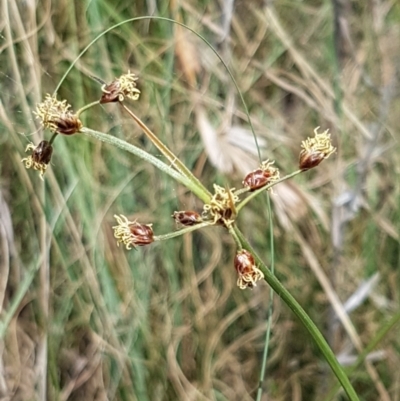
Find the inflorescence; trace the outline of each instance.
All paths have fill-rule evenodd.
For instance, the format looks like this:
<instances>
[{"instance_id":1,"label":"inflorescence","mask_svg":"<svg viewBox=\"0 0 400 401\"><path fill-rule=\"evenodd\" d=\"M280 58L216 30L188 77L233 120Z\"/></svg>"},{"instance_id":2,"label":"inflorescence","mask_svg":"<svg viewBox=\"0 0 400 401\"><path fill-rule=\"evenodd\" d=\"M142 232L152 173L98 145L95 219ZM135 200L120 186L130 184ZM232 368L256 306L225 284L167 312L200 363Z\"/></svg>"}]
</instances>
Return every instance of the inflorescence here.
<instances>
[{"instance_id":1,"label":"inflorescence","mask_svg":"<svg viewBox=\"0 0 400 401\"><path fill-rule=\"evenodd\" d=\"M82 127L82 123L79 119L77 115L70 110L71 107L66 100L60 101L56 99L56 97L47 94L44 101L37 105L37 109L35 113L44 128L47 128L51 131L66 135L70 135L79 132Z\"/></svg>"},{"instance_id":2,"label":"inflorescence","mask_svg":"<svg viewBox=\"0 0 400 401\"><path fill-rule=\"evenodd\" d=\"M319 127L314 129L315 137L313 138L307 138L307 140L303 141L301 146L302 148L299 159L299 166L301 170L307 170L315 167L319 165L322 161L326 159L337 150L332 146L329 130L325 130L323 133L319 134L318 131Z\"/></svg>"},{"instance_id":3,"label":"inflorescence","mask_svg":"<svg viewBox=\"0 0 400 401\"><path fill-rule=\"evenodd\" d=\"M42 180L53 153L52 142L57 134L71 135L80 131L82 127L82 123L79 118L80 112L96 104L101 103L123 102L127 98L133 100L138 100L141 92L136 86L137 77L129 71L108 84L104 84L101 89L103 93L100 100L81 109L75 115L66 100L59 101L56 97L47 94L44 101L38 104L35 113L43 128L50 130L54 135L50 142L43 140L36 146L31 143L26 148L26 152L31 151L30 156L21 159L27 169L32 168L39 171ZM244 188L237 191L233 188L224 188L214 183L214 194L209 202L203 206L203 210L201 214L195 211L177 211L172 215L179 227L191 227L207 221L212 225L220 225L232 231L238 211L236 205L240 201L239 196L244 193L258 191L250 196L256 196L264 186L269 189L281 180L279 169L274 166L274 162L266 160L255 170L246 175L242 183ZM113 227L118 246L121 242L128 249L150 244L159 238L154 236L152 225L131 221L123 214L114 216L118 224ZM309 138L302 142L299 163L300 170L292 175L316 167L325 159L335 152L336 148L332 146L330 135L327 130L319 135L317 126L314 138ZM264 278L264 274L256 265L253 255L239 245L239 249L234 257L234 266L238 274L237 285L242 289L255 287L257 282Z\"/></svg>"},{"instance_id":4,"label":"inflorescence","mask_svg":"<svg viewBox=\"0 0 400 401\"><path fill-rule=\"evenodd\" d=\"M40 172L40 177L43 181L43 176L51 159L53 149L51 145L48 141L43 140L36 146L31 143L26 146L25 152L32 151L31 155L21 160L25 165L26 168L28 169L32 168Z\"/></svg>"},{"instance_id":5,"label":"inflorescence","mask_svg":"<svg viewBox=\"0 0 400 401\"><path fill-rule=\"evenodd\" d=\"M273 167L274 162L270 162L268 159L266 161L262 162L258 169L255 170L247 175L242 182L244 187L246 187L251 191L258 189L277 181L280 179L280 174L277 168Z\"/></svg>"},{"instance_id":6,"label":"inflorescence","mask_svg":"<svg viewBox=\"0 0 400 401\"><path fill-rule=\"evenodd\" d=\"M136 82L139 78L129 71L128 73L122 75L114 80L110 84L105 84L101 87L103 94L100 100L100 103L123 102L126 97L132 100L138 100L140 95L140 90L136 88Z\"/></svg>"},{"instance_id":7,"label":"inflorescence","mask_svg":"<svg viewBox=\"0 0 400 401\"><path fill-rule=\"evenodd\" d=\"M152 226L151 224L141 224L136 221L129 221L126 216L122 215L113 215L119 224L113 227L114 231L114 235L117 240L117 244L122 243L125 245L127 250L131 249L133 247L138 246L142 246L147 245L154 242L154 236Z\"/></svg>"},{"instance_id":8,"label":"inflorescence","mask_svg":"<svg viewBox=\"0 0 400 401\"><path fill-rule=\"evenodd\" d=\"M256 286L257 281L264 279L264 274L257 267L253 256L248 250L242 249L237 252L234 259L234 266L236 270L238 275L237 284L240 289L251 288Z\"/></svg>"}]
</instances>

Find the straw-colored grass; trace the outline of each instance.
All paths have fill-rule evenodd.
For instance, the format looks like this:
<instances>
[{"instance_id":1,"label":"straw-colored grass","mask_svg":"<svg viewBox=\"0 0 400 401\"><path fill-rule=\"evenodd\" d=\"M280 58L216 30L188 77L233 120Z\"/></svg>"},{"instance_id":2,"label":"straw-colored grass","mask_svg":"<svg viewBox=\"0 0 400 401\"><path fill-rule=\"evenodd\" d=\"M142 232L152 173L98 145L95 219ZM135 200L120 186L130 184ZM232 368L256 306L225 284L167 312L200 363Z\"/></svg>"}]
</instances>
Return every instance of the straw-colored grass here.
<instances>
[{"instance_id":1,"label":"straw-colored grass","mask_svg":"<svg viewBox=\"0 0 400 401\"><path fill-rule=\"evenodd\" d=\"M367 359L349 374L361 400L400 400L400 346L397 322L399 318L399 147L400 5L395 1L366 2L355 0L345 10L329 2L287 2L279 0L267 7L261 2L235 2L231 16L228 2L161 2L152 10L152 2L70 1L21 2L0 0L0 131L0 400L255 400L257 390L270 300L269 288L264 282L251 291L237 288L233 260L236 246L223 228L213 227L128 252L113 239L114 213L152 224L156 234L176 230L171 216L175 210L200 210L203 206L194 196L152 166L114 148L79 135L57 137L53 157L43 182L21 163L26 145L52 135L41 131L32 112L47 93L52 93L69 65L97 34L125 19L152 13L186 23L216 46L234 74L248 107L263 158L273 159L284 174L296 170L301 141L312 134L315 127L329 128L339 151L317 168L277 186L271 196L274 227L276 274L322 330L340 361L351 369L360 353L368 351ZM245 173L258 165L258 154L241 101L223 65L204 43L191 33L168 22L145 20L120 26L93 45L63 82L58 95L77 109L99 98L102 90L92 75L108 82L129 69L139 76L140 99L129 106L210 190L214 182L238 188ZM340 401L345 396L332 390L336 382L303 326L275 295L263 400L292 401L326 400L329 392ZM85 126L123 138L157 156L161 155L115 103L95 107L81 116ZM240 228L269 265L271 257L267 203L263 197L253 200L239 217ZM341 22L335 35L335 18ZM345 302L352 296L353 309Z\"/></svg>"}]
</instances>

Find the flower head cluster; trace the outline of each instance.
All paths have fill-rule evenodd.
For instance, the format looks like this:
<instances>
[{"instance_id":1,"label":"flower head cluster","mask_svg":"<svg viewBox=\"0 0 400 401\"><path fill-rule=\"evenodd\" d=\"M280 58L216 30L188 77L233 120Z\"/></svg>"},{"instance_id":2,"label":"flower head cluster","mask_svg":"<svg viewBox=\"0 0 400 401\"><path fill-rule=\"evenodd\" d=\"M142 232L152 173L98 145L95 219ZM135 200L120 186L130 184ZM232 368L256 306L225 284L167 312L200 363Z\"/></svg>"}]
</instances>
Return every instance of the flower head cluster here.
<instances>
[{"instance_id":1,"label":"flower head cluster","mask_svg":"<svg viewBox=\"0 0 400 401\"><path fill-rule=\"evenodd\" d=\"M82 124L77 115L74 114L70 109L71 107L66 100L60 101L56 99L57 98L47 93L44 102L38 104L37 109L35 113L38 119L40 119L43 127L49 129L53 132L57 132L62 134L69 135L79 132L82 127Z\"/></svg>"},{"instance_id":2,"label":"flower head cluster","mask_svg":"<svg viewBox=\"0 0 400 401\"><path fill-rule=\"evenodd\" d=\"M140 95L140 90L136 88L136 82L138 79L134 74L128 71L128 73L120 76L108 84L103 85L102 88L103 94L100 100L100 103L123 102L125 99L127 97L133 100L138 100Z\"/></svg>"},{"instance_id":3,"label":"flower head cluster","mask_svg":"<svg viewBox=\"0 0 400 401\"><path fill-rule=\"evenodd\" d=\"M236 253L234 260L234 266L238 274L237 284L240 289L244 289L248 287L253 288L259 280L264 279L264 274L256 266L255 260L251 253L244 249L242 249Z\"/></svg>"},{"instance_id":4,"label":"flower head cluster","mask_svg":"<svg viewBox=\"0 0 400 401\"><path fill-rule=\"evenodd\" d=\"M248 174L246 176L243 181L243 186L248 188L251 191L261 188L271 183L279 180L280 176L279 170L273 166L274 162L270 162L268 159L262 163L259 168Z\"/></svg>"},{"instance_id":5,"label":"flower head cluster","mask_svg":"<svg viewBox=\"0 0 400 401\"><path fill-rule=\"evenodd\" d=\"M43 181L43 175L47 168L47 166L50 162L53 150L51 144L47 141L43 140L36 146L31 143L26 146L25 152L32 151L31 155L21 160L25 165L27 169L33 168L34 170L38 170L40 173L40 177Z\"/></svg>"},{"instance_id":6,"label":"flower head cluster","mask_svg":"<svg viewBox=\"0 0 400 401\"><path fill-rule=\"evenodd\" d=\"M114 231L114 236L117 240L117 244L122 243L125 245L128 250L136 246L142 246L147 245L154 242L154 235L151 223L148 225L141 224L135 221L129 221L126 216L122 215L114 215L114 216L118 223L118 225L113 227Z\"/></svg>"},{"instance_id":7,"label":"flower head cluster","mask_svg":"<svg viewBox=\"0 0 400 401\"><path fill-rule=\"evenodd\" d=\"M307 170L317 166L325 159L327 159L330 155L336 151L336 148L332 146L329 130L327 130L320 134L317 132L319 128L318 126L314 131L316 137L312 138L308 138L307 140L303 141L301 147L303 148L300 153L299 162L299 166L301 170Z\"/></svg>"},{"instance_id":8,"label":"flower head cluster","mask_svg":"<svg viewBox=\"0 0 400 401\"><path fill-rule=\"evenodd\" d=\"M238 196L234 194L234 188L230 189L225 189L215 184L214 186L215 193L212 198L209 204L205 204L203 208L203 212L202 217L206 220L213 220L215 224L222 224L228 227L232 225L235 219L236 215L236 210L235 205L239 200Z\"/></svg>"}]
</instances>

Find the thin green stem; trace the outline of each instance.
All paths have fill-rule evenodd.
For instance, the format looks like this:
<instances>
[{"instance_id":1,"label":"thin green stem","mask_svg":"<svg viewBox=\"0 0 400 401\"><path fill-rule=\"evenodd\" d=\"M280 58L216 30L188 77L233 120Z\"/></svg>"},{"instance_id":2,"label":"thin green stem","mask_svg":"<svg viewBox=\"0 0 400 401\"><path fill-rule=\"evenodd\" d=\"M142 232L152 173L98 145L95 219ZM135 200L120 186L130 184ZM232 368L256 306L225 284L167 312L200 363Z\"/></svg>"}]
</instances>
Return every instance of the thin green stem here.
<instances>
[{"instance_id":1,"label":"thin green stem","mask_svg":"<svg viewBox=\"0 0 400 401\"><path fill-rule=\"evenodd\" d=\"M177 237L187 233L195 231L202 228L214 225L214 223L212 222L206 221L208 222L204 222L194 225L195 226L186 227L180 230L166 234L154 236L154 240L157 241L162 241Z\"/></svg>"},{"instance_id":2,"label":"thin green stem","mask_svg":"<svg viewBox=\"0 0 400 401\"><path fill-rule=\"evenodd\" d=\"M243 247L239 237L237 235L235 230L234 225L232 225L228 227L228 230L231 235L233 238L237 246L238 250L241 250Z\"/></svg>"},{"instance_id":3,"label":"thin green stem","mask_svg":"<svg viewBox=\"0 0 400 401\"><path fill-rule=\"evenodd\" d=\"M267 326L265 337L265 342L261 369L259 381L259 386L257 392L257 396L256 401L261 401L262 394L263 390L263 385L265 378L266 367L268 358L268 354L271 331L272 325L273 305L274 291L271 286L270 290L269 305L268 309ZM274 264L274 246L273 223L271 205L271 201L269 196L267 192L267 207L269 215L268 219L269 221L270 248L271 256L271 261L270 270L272 275L276 274L275 273Z\"/></svg>"},{"instance_id":4,"label":"thin green stem","mask_svg":"<svg viewBox=\"0 0 400 401\"><path fill-rule=\"evenodd\" d=\"M146 135L151 141L162 153L176 170L186 177L195 185L199 188L199 191L201 191L208 196L207 204L211 199L212 195L197 178L163 142L159 140L157 136L148 128L142 120L138 117L127 107L124 104L120 103L123 109L130 115L143 131Z\"/></svg>"},{"instance_id":5,"label":"thin green stem","mask_svg":"<svg viewBox=\"0 0 400 401\"><path fill-rule=\"evenodd\" d=\"M53 134L49 142L49 143L51 146L58 135L58 133L57 132L53 133Z\"/></svg>"},{"instance_id":6,"label":"thin green stem","mask_svg":"<svg viewBox=\"0 0 400 401\"><path fill-rule=\"evenodd\" d=\"M191 191L206 204L209 200L208 194L203 191L185 176L180 173L157 158L141 149L125 141L110 135L84 127L80 132L90 137L115 146L123 150L133 154L146 161L152 164L160 170L171 176L174 179L179 182Z\"/></svg>"},{"instance_id":7,"label":"thin green stem","mask_svg":"<svg viewBox=\"0 0 400 401\"><path fill-rule=\"evenodd\" d=\"M239 203L236 207L236 210L238 214L242 208L251 200L257 196L261 193L271 188L276 185L293 177L303 172L305 170L299 170L287 175L280 179L271 183L271 184L256 190L253 192L246 198ZM248 192L248 188L244 188L235 192L235 195L239 195L245 192Z\"/></svg>"},{"instance_id":8,"label":"thin green stem","mask_svg":"<svg viewBox=\"0 0 400 401\"><path fill-rule=\"evenodd\" d=\"M79 109L76 113L77 117L78 117L84 112L90 108L96 105L100 104L100 100L97 100L93 102L86 105Z\"/></svg>"},{"instance_id":9,"label":"thin green stem","mask_svg":"<svg viewBox=\"0 0 400 401\"><path fill-rule=\"evenodd\" d=\"M308 331L330 366L334 374L337 378L351 401L360 401L348 378L322 334L309 316L291 294L280 282L265 265L237 227L235 227L235 231L241 242L244 248L248 249L254 256L260 270L263 272L265 280L270 286L294 313L305 327Z\"/></svg>"}]
</instances>

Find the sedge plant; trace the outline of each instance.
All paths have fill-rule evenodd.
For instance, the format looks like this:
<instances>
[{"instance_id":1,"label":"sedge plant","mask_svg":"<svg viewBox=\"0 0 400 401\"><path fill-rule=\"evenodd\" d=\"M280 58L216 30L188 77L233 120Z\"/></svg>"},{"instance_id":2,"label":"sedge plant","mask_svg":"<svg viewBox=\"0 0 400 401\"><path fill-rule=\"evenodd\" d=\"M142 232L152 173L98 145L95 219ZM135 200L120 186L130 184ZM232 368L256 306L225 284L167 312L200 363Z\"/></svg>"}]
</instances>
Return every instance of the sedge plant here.
<instances>
[{"instance_id":1,"label":"sedge plant","mask_svg":"<svg viewBox=\"0 0 400 401\"><path fill-rule=\"evenodd\" d=\"M211 191L195 176L173 152L143 121L138 115L141 107L135 107L135 113L129 103L140 101L140 91L136 85L138 77L129 71L109 83L101 82L101 94L99 89L99 98L74 112L66 100L58 100L56 94L46 96L34 112L44 129L53 133L49 140L43 140L37 145L30 143L25 150L31 153L22 160L26 168L31 168L38 171L42 180L52 158L57 136L72 136L76 134L82 134L130 153L144 161L150 163L188 189L204 204L202 210L177 210L172 217L179 227L176 231L165 233L155 233L151 222L130 221L125 215L126 211L115 211L114 235L118 244L123 245L127 251L137 247L148 246L155 242L167 240L195 230L206 229L211 226L221 226L230 234L237 249L232 268L232 274L236 276L237 285L240 290L250 290L264 279L300 320L316 343L350 400L355 401L358 397L349 380L323 336L312 320L291 294L282 284L252 247L237 224L237 217L251 200L267 191L272 192L274 186L316 167L335 152L328 129L320 133L318 126L314 131L314 136L305 139L299 147L299 157L298 170L282 177L278 168L269 160L262 161L258 168L243 177L242 188L221 187L215 183ZM83 125L80 118L81 114L93 107L108 103L117 105L126 116L134 120L146 136L161 153L165 160L154 156L142 149L114 136ZM180 25L187 28L184 24L158 17ZM126 20L124 23L139 19Z\"/></svg>"}]
</instances>

